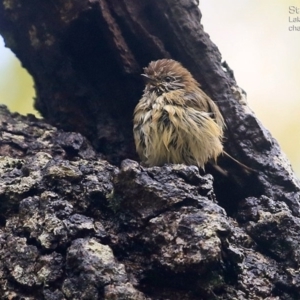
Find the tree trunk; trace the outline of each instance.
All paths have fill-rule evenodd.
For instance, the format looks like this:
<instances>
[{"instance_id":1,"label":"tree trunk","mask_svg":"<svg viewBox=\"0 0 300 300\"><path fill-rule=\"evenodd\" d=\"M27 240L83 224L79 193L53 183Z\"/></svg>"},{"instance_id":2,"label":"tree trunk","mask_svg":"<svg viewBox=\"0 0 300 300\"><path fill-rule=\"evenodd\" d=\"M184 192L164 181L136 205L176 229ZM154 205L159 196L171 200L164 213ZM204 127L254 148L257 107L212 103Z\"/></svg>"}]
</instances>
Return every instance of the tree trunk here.
<instances>
[{"instance_id":1,"label":"tree trunk","mask_svg":"<svg viewBox=\"0 0 300 300\"><path fill-rule=\"evenodd\" d=\"M283 299L300 299L300 280L299 275L300 185L278 144L256 118L247 105L243 92L236 84L232 71L226 63L222 63L219 51L203 30L197 0L103 0L45 1L1 0L0 5L0 32L11 49L34 78L36 93L35 105L45 120L9 113L5 107L0 107L0 208L0 296L4 299ZM219 162L231 175L227 177L207 168L212 174L200 175L197 167L180 165L146 168L138 165L132 137L132 112L143 91L142 70L149 62L161 58L172 58L179 61L192 73L204 90L219 106L227 125L225 149L233 156L258 172L250 175L240 171L238 166L222 157Z\"/></svg>"}]
</instances>

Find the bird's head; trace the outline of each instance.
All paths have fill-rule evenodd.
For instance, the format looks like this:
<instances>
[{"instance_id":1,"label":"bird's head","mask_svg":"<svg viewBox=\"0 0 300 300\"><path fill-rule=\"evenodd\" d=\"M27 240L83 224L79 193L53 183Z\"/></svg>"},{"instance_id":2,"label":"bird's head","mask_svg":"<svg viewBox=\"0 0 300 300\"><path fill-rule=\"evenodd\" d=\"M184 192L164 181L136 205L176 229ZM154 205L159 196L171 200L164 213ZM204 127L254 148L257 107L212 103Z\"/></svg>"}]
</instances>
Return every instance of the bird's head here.
<instances>
[{"instance_id":1,"label":"bird's head","mask_svg":"<svg viewBox=\"0 0 300 300\"><path fill-rule=\"evenodd\" d=\"M142 74L146 81L146 90L153 91L160 95L163 93L172 91L180 89L188 89L199 86L198 84L189 71L185 68L178 62L174 60L170 59L160 59L162 60L153 61L149 63L148 67L144 68L144 74Z\"/></svg>"}]
</instances>

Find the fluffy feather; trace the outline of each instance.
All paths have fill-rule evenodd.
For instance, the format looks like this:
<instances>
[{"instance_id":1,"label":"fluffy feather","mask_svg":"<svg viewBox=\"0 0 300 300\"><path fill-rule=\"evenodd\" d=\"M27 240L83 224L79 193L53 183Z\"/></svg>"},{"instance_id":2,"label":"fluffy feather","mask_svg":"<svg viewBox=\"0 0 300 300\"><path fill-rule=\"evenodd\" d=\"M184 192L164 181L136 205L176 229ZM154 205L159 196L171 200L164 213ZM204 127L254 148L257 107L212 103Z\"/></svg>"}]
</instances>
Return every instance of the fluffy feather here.
<instances>
[{"instance_id":1,"label":"fluffy feather","mask_svg":"<svg viewBox=\"0 0 300 300\"><path fill-rule=\"evenodd\" d=\"M134 113L134 126L133 131L137 151L142 161L149 166L162 165L165 163L183 163L189 165L196 165L199 167L204 168L205 163L210 160L216 160L219 155L223 150L222 142L224 123L223 118L218 108L212 100L200 89L199 85L188 70L183 67L179 62L169 59L164 59L152 62L144 69L146 81L146 86L142 97L136 107Z\"/></svg>"}]
</instances>

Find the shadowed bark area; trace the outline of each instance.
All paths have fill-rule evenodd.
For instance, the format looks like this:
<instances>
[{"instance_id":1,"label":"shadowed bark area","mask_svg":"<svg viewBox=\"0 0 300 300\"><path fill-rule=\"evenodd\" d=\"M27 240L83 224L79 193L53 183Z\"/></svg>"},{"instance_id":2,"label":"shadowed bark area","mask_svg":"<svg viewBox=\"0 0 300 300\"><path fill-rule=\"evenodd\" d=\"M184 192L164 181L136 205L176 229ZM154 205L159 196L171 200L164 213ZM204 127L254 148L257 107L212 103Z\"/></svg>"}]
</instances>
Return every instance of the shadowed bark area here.
<instances>
[{"instance_id":1,"label":"shadowed bark area","mask_svg":"<svg viewBox=\"0 0 300 300\"><path fill-rule=\"evenodd\" d=\"M7 47L11 48L34 78L37 96L35 105L45 120L11 114L2 106L0 110L0 226L0 295L5 299L24 297L33 299L300 299L299 263L300 185L278 144L250 110L230 68L221 61L221 54L203 30L197 1L189 0L133 0L47 1L1 0L0 5L0 32L4 37ZM201 84L203 89L219 106L227 125L225 148L232 156L259 172L250 175L241 171L237 165L221 157L218 163L230 173L228 179L207 167L208 174L201 176L196 167L180 165L146 168L131 159L136 159L132 134L132 112L142 92L143 82L140 73L149 62L161 58L172 58L181 62Z\"/></svg>"}]
</instances>

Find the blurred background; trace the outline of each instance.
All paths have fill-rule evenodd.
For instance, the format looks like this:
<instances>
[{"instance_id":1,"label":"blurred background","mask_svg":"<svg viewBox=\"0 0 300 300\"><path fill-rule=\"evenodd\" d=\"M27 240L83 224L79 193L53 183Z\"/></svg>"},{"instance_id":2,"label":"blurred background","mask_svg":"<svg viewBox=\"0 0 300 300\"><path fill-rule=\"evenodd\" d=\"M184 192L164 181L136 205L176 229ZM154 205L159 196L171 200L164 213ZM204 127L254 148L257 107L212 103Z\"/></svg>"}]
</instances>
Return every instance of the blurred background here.
<instances>
[{"instance_id":1,"label":"blurred background","mask_svg":"<svg viewBox=\"0 0 300 300\"><path fill-rule=\"evenodd\" d=\"M249 106L264 125L278 141L291 162L294 170L299 178L300 174L300 22L296 23L289 22L289 18L300 17L300 0L221 0L200 0L200 9L202 13L202 22L205 31L209 34L211 39L218 47L222 55L223 60L227 62L233 71L238 85L246 91ZM290 14L288 9L292 6L298 7L299 14ZM289 31L293 25L298 27L298 31Z\"/></svg>"},{"instance_id":2,"label":"blurred background","mask_svg":"<svg viewBox=\"0 0 300 300\"><path fill-rule=\"evenodd\" d=\"M7 48L5 48L3 39L0 34L0 104L4 104L8 106L10 110L14 112L16 111L23 114L32 113L36 114L38 117L38 113L33 108L33 97L35 96L34 85L32 78L25 69L21 66L20 62L12 52Z\"/></svg>"},{"instance_id":3,"label":"blurred background","mask_svg":"<svg viewBox=\"0 0 300 300\"><path fill-rule=\"evenodd\" d=\"M200 0L200 8L203 16L202 21L205 30L210 36L213 42L218 46L223 58L229 65L233 69L238 85L246 91L249 105L264 125L278 141L290 160L295 171L300 176L300 47L300 22L292 23L288 20L300 15L289 13L289 7L294 6L300 8L300 0L221 0ZM33 110L34 84L29 74L21 67L20 63L9 49L5 48L3 40L0 35L0 103L6 104L11 111L16 111L23 114L32 113L39 114ZM292 25L298 26L299 31L290 31Z\"/></svg>"}]
</instances>

